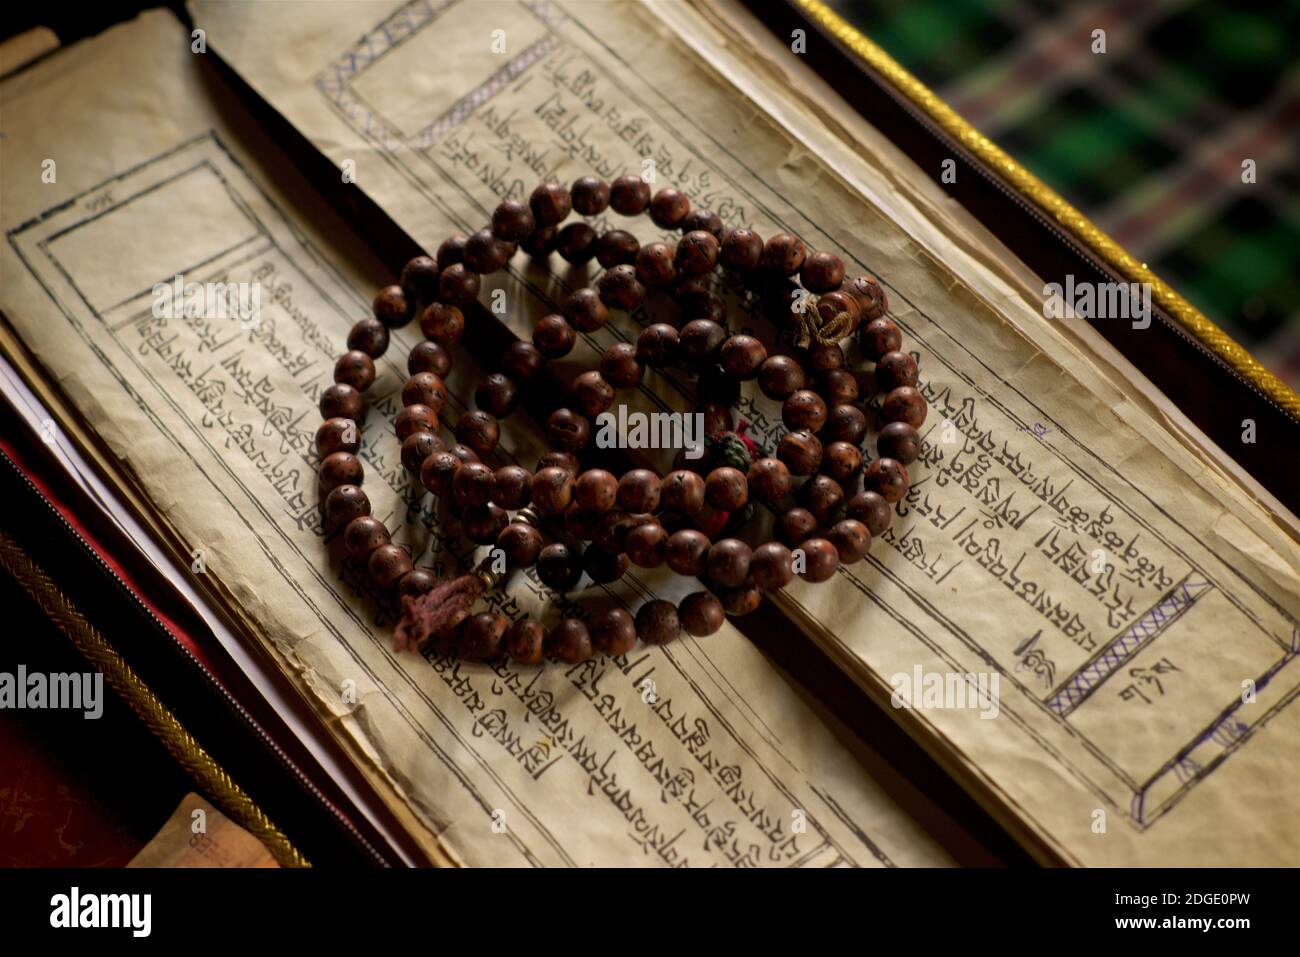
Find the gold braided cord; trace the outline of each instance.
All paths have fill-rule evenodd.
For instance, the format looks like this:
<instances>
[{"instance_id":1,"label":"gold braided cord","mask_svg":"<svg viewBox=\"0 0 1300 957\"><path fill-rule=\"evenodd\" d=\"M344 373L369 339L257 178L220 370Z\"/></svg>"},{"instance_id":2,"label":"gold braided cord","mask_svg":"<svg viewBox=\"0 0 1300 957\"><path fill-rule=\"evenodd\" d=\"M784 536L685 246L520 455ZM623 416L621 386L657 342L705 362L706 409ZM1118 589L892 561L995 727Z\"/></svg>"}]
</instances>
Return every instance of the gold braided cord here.
<instances>
[{"instance_id":1,"label":"gold braided cord","mask_svg":"<svg viewBox=\"0 0 1300 957\"><path fill-rule=\"evenodd\" d=\"M124 699L153 735L163 742L169 753L218 803L224 811L265 845L282 867L309 867L308 861L250 797L206 751L39 566L35 564L11 536L0 530L0 567L16 580L91 664L103 673L111 687Z\"/></svg>"},{"instance_id":2,"label":"gold braided cord","mask_svg":"<svg viewBox=\"0 0 1300 957\"><path fill-rule=\"evenodd\" d=\"M819 0L792 0L805 14L890 83L952 138L979 159L1013 189L1030 200L1051 219L1128 281L1150 284L1154 300L1193 337L1293 419L1300 420L1300 395L1265 368L1232 338L1058 194L994 144L879 47Z\"/></svg>"}]
</instances>

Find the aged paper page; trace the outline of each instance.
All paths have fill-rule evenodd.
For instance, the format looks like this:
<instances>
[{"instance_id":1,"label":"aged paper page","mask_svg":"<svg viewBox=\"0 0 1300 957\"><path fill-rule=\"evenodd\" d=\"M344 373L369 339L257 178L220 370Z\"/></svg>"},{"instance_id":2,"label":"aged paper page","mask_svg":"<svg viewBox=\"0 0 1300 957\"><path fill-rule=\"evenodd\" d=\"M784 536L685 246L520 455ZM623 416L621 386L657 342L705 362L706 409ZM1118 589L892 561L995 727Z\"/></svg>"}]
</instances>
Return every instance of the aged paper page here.
<instances>
[{"instance_id":1,"label":"aged paper page","mask_svg":"<svg viewBox=\"0 0 1300 957\"><path fill-rule=\"evenodd\" d=\"M314 476L317 403L351 323L368 313L372 290L389 279L353 233L310 192L285 156L256 129L170 14L153 13L68 50L0 86L3 109L3 314L154 504L202 576L270 646L359 761L369 766L433 852L475 865L632 864L689 866L950 864L951 858L868 775L754 647L729 626L712 638L566 668L475 664L392 652L391 623L351 589L354 574L323 541ZM420 561L450 573L474 558L454 525L401 469L391 423L416 328L397 333L374 386L363 446L370 501ZM155 286L183 282L256 283L261 295L258 320L161 310ZM482 371L458 355L448 416L462 409ZM526 428L504 439L501 459L535 463L539 437ZM602 600L666 594L681 584L631 578ZM551 601L535 580L523 579L501 605L507 612Z\"/></svg>"},{"instance_id":2,"label":"aged paper page","mask_svg":"<svg viewBox=\"0 0 1300 957\"><path fill-rule=\"evenodd\" d=\"M681 42L706 30L685 4L404 2L256 7L200 0L193 7L214 48L337 164L355 163L359 185L429 249L453 226L466 234L483 226L500 197L525 195L540 176L615 175L653 162L657 183L676 186L729 223L792 232L886 282L894 317L917 355L931 409L911 491L866 562L841 571L833 586L794 585L779 600L838 661L883 702L904 678L947 682L950 700L898 714L1013 825L1066 861L1097 864L1300 863L1300 678L1296 544L1222 472L1211 468L1150 415L1148 403L1129 400L1050 322L1024 284L983 264L970 236L951 246L913 210L905 231L906 184L844 154L787 91L764 87L726 45ZM536 264L515 264L504 282L516 331L526 336L531 316L589 278ZM779 408L749 389L740 409L769 449L781 432ZM681 408L691 387L685 377L647 376L642 398ZM585 339L588 358L615 338L633 338L645 316L634 314ZM771 339L770 329L748 300L737 300L729 323ZM727 83L748 76L752 92Z\"/></svg>"}]
</instances>

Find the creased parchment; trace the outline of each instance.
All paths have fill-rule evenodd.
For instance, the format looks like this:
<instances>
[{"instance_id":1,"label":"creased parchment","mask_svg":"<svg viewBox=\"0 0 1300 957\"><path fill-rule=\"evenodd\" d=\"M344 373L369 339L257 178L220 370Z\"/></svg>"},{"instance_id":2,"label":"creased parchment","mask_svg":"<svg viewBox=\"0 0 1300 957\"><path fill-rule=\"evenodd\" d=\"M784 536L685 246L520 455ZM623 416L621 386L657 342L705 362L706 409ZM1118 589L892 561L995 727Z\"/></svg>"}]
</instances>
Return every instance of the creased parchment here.
<instances>
[{"instance_id":1,"label":"creased parchment","mask_svg":"<svg viewBox=\"0 0 1300 957\"><path fill-rule=\"evenodd\" d=\"M1299 561L1291 516L1269 515L1145 396L1126 396L1086 337L1044 320L1041 293L960 216L918 214L936 195L898 156L861 156L787 85L765 81L744 44L681 4L414 1L283 7L195 0L195 15L216 50L341 168L355 167L359 185L429 249L453 229L480 229L501 197L525 195L539 177L654 170L657 185L674 185L730 223L791 232L883 280L932 405L911 490L865 563L841 571L832 586L793 585L780 602L864 687L883 700L909 680L955 682L948 696L898 713L1012 828L1062 860L1094 864L1300 864ZM523 336L539 311L591 277L517 261L504 281L511 325ZM740 410L769 449L780 433L779 409L748 388ZM682 377L650 375L639 400L683 408L691 384ZM576 355L587 361L612 340L634 338L642 313L586 337ZM734 300L730 324L770 338L770 329L744 300ZM957 708L957 687L975 698ZM655 230L630 226L644 242Z\"/></svg>"},{"instance_id":2,"label":"creased parchment","mask_svg":"<svg viewBox=\"0 0 1300 957\"><path fill-rule=\"evenodd\" d=\"M713 637L568 668L473 664L392 652L390 623L353 590L354 574L323 541L315 482L316 404L352 322L367 314L372 290L389 280L357 237L306 188L291 164L251 121L169 13L151 13L47 60L3 84L3 310L6 318L116 456L208 584L290 673L436 858L495 865L879 866L951 863L951 858L854 759L767 661L729 625ZM391 424L416 328L399 332L381 365L363 438L367 490L375 509L421 562L449 573L472 559L456 528L401 468ZM159 283L257 283L261 311L255 321L160 309ZM683 586L669 577L633 577L592 599L639 601ZM448 416L458 415L482 371L458 355ZM539 438L525 428L506 433L501 460L535 463ZM552 598L525 578L500 605L511 612Z\"/></svg>"}]
</instances>

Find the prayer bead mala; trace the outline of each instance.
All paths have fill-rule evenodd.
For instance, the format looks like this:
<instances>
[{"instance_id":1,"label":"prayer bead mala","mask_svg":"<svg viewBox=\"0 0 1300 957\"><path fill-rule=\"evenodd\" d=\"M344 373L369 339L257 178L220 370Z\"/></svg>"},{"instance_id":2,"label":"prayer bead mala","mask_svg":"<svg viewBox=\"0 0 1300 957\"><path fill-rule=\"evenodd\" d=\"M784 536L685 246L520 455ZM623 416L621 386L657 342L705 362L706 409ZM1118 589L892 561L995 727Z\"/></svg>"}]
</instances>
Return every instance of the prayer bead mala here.
<instances>
[{"instance_id":1,"label":"prayer bead mala","mask_svg":"<svg viewBox=\"0 0 1300 957\"><path fill-rule=\"evenodd\" d=\"M489 228L445 241L433 257L417 256L374 298L373 317L356 322L319 405L324 421L316 436L326 532L341 531L346 552L363 562L374 585L398 594L404 611L395 633L398 649L450 642L468 657L488 659L505 652L521 663L582 661L596 650L616 656L632 649L638 637L652 645L717 632L727 613L740 616L759 607L763 590L780 589L795 577L792 548L803 549L801 578L827 581L841 564L857 563L890 522L891 506L906 494L927 410L913 357L901 351L901 331L888 317L885 290L870 276L845 281L843 261L784 233L763 241L752 229L728 227L672 187L654 193L640 177L626 174L610 184L594 177L537 186L527 204L507 199L496 208ZM412 349L395 424L403 465L437 496L455 503L464 535L478 545L495 544L511 569L534 567L541 582L561 593L576 587L584 572L596 583L613 582L633 564L702 578L709 584L677 604L652 599L632 615L619 607L600 612L588 622L567 616L548 633L539 621L469 611L475 599L501 579L484 560L472 573L442 583L414 563L370 510L359 455L365 394L394 329L417 317L425 338ZM482 275L503 269L520 247L536 258L556 252L575 266L596 259L604 271L594 286L575 290L558 313L538 320L530 340L512 343L453 429L457 444L447 447L436 435L454 348L466 328L462 308L478 297ZM666 477L638 467L618 476L602 469L581 470L576 454L591 442L592 421L612 407L618 389L636 388L646 369L680 365L697 374L709 445L718 464L705 476L684 467L681 453ZM552 448L532 472L513 464L494 469L482 462L499 444L500 424L518 405L522 385L608 321L610 308L634 311L657 288L678 301L684 324L651 323L633 343L617 343L570 383L571 405L551 412L544 429ZM725 303L709 288L708 275L720 264L759 291L782 334L807 345L807 366L793 355L771 354L755 336L724 331ZM770 457L731 424L729 407L746 379L781 405L786 432ZM876 458L864 467L860 446L868 429L855 378L838 342L856 333L882 396ZM756 547L725 533L759 501L777 506L792 490L794 476L810 476L799 490L800 506L781 511L774 540ZM572 211L589 218L611 209L627 217L647 213L659 227L683 231L677 244L639 241L620 228L598 235L585 220L561 225ZM571 537L591 543L581 552L561 542L546 543L540 526L547 517L559 518ZM845 503L843 485L861 472L864 488ZM690 527L707 508L712 510L704 528Z\"/></svg>"}]
</instances>

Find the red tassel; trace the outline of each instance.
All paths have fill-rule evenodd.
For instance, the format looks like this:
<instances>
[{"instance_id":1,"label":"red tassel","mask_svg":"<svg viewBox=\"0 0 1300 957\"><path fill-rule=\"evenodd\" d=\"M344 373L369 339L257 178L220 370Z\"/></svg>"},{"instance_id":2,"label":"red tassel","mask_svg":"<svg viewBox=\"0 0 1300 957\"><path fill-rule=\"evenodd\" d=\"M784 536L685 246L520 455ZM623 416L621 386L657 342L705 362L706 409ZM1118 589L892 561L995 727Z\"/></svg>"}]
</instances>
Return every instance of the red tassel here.
<instances>
[{"instance_id":1,"label":"red tassel","mask_svg":"<svg viewBox=\"0 0 1300 957\"><path fill-rule=\"evenodd\" d=\"M431 638L442 639L463 620L467 611L484 591L484 583L477 574L466 574L450 580L443 581L424 594L414 598L407 596L402 599L402 616L394 631L396 651L417 650Z\"/></svg>"}]
</instances>

